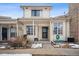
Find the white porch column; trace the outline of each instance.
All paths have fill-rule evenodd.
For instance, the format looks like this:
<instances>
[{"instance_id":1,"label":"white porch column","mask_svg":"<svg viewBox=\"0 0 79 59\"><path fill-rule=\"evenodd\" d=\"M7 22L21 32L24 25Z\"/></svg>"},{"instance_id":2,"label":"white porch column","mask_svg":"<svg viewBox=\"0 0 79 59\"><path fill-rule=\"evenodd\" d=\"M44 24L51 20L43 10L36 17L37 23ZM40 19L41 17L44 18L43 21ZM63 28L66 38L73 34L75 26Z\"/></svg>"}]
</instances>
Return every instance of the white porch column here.
<instances>
[{"instance_id":1,"label":"white porch column","mask_svg":"<svg viewBox=\"0 0 79 59\"><path fill-rule=\"evenodd\" d=\"M50 41L53 41L53 29L52 31L53 28L51 20L50 23Z\"/></svg>"},{"instance_id":2,"label":"white porch column","mask_svg":"<svg viewBox=\"0 0 79 59\"><path fill-rule=\"evenodd\" d=\"M27 29L25 23L23 26L23 34L27 34L27 30L26 32Z\"/></svg>"},{"instance_id":3,"label":"white porch column","mask_svg":"<svg viewBox=\"0 0 79 59\"><path fill-rule=\"evenodd\" d=\"M17 36L19 36L19 32L18 34L19 30L18 32L19 28L18 30L19 25L18 24L18 19L16 24L17 32Z\"/></svg>"},{"instance_id":4,"label":"white porch column","mask_svg":"<svg viewBox=\"0 0 79 59\"><path fill-rule=\"evenodd\" d=\"M10 32L11 27L9 25L8 32L8 38L10 41L10 34L11 30Z\"/></svg>"},{"instance_id":5,"label":"white porch column","mask_svg":"<svg viewBox=\"0 0 79 59\"><path fill-rule=\"evenodd\" d=\"M38 38L38 26L36 24L35 31L35 37Z\"/></svg>"},{"instance_id":6,"label":"white porch column","mask_svg":"<svg viewBox=\"0 0 79 59\"><path fill-rule=\"evenodd\" d=\"M67 21L67 37L70 37L70 28L69 21Z\"/></svg>"},{"instance_id":7,"label":"white porch column","mask_svg":"<svg viewBox=\"0 0 79 59\"><path fill-rule=\"evenodd\" d=\"M63 22L63 31L64 41L66 41L67 35L67 26L66 22L67 21Z\"/></svg>"},{"instance_id":8,"label":"white porch column","mask_svg":"<svg viewBox=\"0 0 79 59\"><path fill-rule=\"evenodd\" d=\"M34 19L33 21L33 41L34 39Z\"/></svg>"}]
</instances>

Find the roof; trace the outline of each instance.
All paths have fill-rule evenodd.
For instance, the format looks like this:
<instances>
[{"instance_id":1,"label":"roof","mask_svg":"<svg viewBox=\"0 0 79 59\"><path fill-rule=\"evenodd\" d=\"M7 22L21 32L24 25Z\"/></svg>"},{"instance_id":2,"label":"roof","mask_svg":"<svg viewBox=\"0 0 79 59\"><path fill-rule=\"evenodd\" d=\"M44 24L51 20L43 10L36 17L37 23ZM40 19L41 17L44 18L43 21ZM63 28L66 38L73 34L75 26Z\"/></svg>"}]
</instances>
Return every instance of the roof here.
<instances>
[{"instance_id":1,"label":"roof","mask_svg":"<svg viewBox=\"0 0 79 59\"><path fill-rule=\"evenodd\" d=\"M51 4L49 3L27 3L29 4L21 5L21 7L39 7L37 6L42 7L51 7Z\"/></svg>"},{"instance_id":2,"label":"roof","mask_svg":"<svg viewBox=\"0 0 79 59\"><path fill-rule=\"evenodd\" d=\"M69 16L67 15L62 15L60 16L54 17L53 20L63 20L61 19L65 20L69 19Z\"/></svg>"},{"instance_id":3,"label":"roof","mask_svg":"<svg viewBox=\"0 0 79 59\"><path fill-rule=\"evenodd\" d=\"M0 16L0 21L15 21L17 19L13 19L10 17L4 16Z\"/></svg>"},{"instance_id":4,"label":"roof","mask_svg":"<svg viewBox=\"0 0 79 59\"><path fill-rule=\"evenodd\" d=\"M0 16L0 19L11 19L11 17L4 16Z\"/></svg>"}]
</instances>

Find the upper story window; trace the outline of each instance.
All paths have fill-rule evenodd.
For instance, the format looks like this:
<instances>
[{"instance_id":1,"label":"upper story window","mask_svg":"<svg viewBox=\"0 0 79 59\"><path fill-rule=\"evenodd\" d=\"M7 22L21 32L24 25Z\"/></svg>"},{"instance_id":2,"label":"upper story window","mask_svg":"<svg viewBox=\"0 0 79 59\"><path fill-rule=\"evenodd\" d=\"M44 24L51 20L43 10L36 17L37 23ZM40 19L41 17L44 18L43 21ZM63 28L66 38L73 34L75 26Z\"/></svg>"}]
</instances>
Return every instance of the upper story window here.
<instances>
[{"instance_id":1,"label":"upper story window","mask_svg":"<svg viewBox=\"0 0 79 59\"><path fill-rule=\"evenodd\" d=\"M40 16L40 10L32 10L31 12L31 16Z\"/></svg>"}]
</instances>

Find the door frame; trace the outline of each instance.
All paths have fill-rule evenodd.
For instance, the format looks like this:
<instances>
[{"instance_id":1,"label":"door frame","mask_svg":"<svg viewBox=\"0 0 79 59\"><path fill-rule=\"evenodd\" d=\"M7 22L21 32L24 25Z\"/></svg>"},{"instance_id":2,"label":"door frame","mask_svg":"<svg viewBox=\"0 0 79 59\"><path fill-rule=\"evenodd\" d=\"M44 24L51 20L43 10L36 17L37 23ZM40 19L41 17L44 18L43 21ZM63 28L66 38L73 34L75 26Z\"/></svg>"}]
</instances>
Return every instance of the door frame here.
<instances>
[{"instance_id":1,"label":"door frame","mask_svg":"<svg viewBox=\"0 0 79 59\"><path fill-rule=\"evenodd\" d=\"M48 32L49 27L47 26L43 26L42 29L42 39L49 39L48 38ZM43 36L45 32L43 32L43 29L45 28L47 32L46 31L46 35L47 37L45 38Z\"/></svg>"},{"instance_id":2,"label":"door frame","mask_svg":"<svg viewBox=\"0 0 79 59\"><path fill-rule=\"evenodd\" d=\"M2 42L3 40L3 28L6 28L7 29L6 32L7 30L6 36L7 34L6 40L8 40L8 29L7 27L2 27Z\"/></svg>"},{"instance_id":3,"label":"door frame","mask_svg":"<svg viewBox=\"0 0 79 59\"><path fill-rule=\"evenodd\" d=\"M65 39L64 34L64 23L62 22L54 22L53 25L53 34L54 38L53 36L54 41L57 41L56 36L61 36L59 37L63 39L61 40L57 40L60 41L65 41L64 37ZM57 30L57 34L54 34L54 24L56 23L58 23L56 24L61 23L63 28L62 29L62 34L58 34L58 28ZM57 27L58 27L58 26L57 25Z\"/></svg>"}]
</instances>

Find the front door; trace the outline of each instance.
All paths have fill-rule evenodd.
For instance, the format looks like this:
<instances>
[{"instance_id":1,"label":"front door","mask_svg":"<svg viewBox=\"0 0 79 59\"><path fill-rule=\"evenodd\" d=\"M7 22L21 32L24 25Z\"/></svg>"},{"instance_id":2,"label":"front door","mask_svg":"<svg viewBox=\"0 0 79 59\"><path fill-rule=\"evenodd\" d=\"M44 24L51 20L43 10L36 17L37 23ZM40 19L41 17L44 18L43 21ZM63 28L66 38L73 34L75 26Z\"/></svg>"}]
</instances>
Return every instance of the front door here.
<instances>
[{"instance_id":1,"label":"front door","mask_svg":"<svg viewBox=\"0 0 79 59\"><path fill-rule=\"evenodd\" d=\"M2 30L2 40L7 40L7 28L3 27Z\"/></svg>"},{"instance_id":2,"label":"front door","mask_svg":"<svg viewBox=\"0 0 79 59\"><path fill-rule=\"evenodd\" d=\"M57 22L55 23L54 24L54 41L64 41L63 30L63 23L61 22Z\"/></svg>"},{"instance_id":3,"label":"front door","mask_svg":"<svg viewBox=\"0 0 79 59\"><path fill-rule=\"evenodd\" d=\"M48 39L48 27L42 27L42 38L44 39Z\"/></svg>"}]
</instances>

